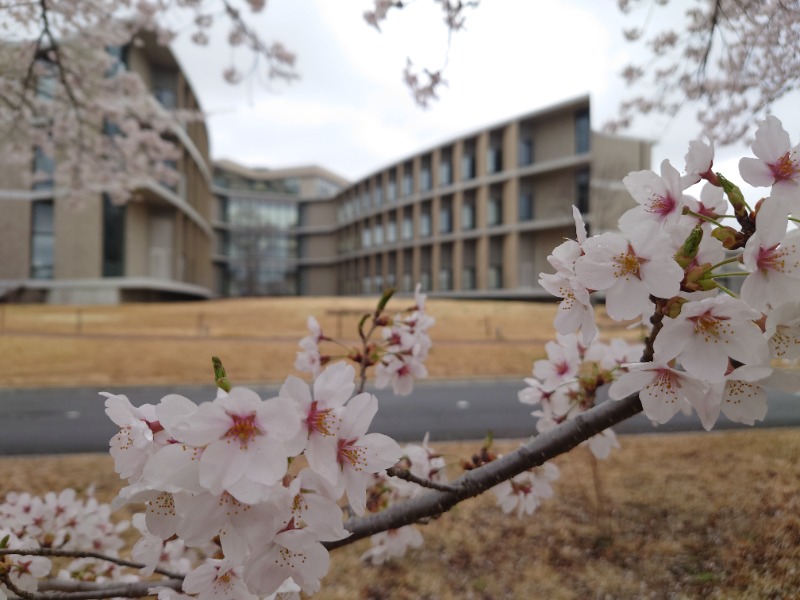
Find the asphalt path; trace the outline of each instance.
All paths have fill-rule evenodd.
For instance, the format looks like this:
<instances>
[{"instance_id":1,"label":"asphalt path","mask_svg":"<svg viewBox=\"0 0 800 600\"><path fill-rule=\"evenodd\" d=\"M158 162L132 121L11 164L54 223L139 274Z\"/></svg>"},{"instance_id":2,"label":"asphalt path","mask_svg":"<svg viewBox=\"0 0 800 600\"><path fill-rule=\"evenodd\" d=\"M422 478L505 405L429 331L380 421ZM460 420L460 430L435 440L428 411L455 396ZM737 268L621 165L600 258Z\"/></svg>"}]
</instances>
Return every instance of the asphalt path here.
<instances>
[{"instance_id":1,"label":"asphalt path","mask_svg":"<svg viewBox=\"0 0 800 600\"><path fill-rule=\"evenodd\" d=\"M48 454L82 452L104 452L117 429L104 413L104 399L98 392L107 391L128 396L133 404L156 403L167 393L178 393L198 402L214 399L215 389L210 386L156 386L152 387L0 389L0 455ZM380 407L370 430L388 434L399 441L420 441L428 431L432 441L463 439L482 439L490 429L496 438L526 438L534 433L535 420L530 414L532 407L518 403L517 392L525 386L523 381L515 379L489 380L435 381L417 383L413 394L407 397L396 397L388 390L377 391ZM800 396L770 390L767 419L756 427L800 427ZM655 427L641 414L613 428L619 433L643 433L703 430L697 417L678 414L667 424ZM252 386L264 398L276 396L279 386ZM748 428L721 416L715 429Z\"/></svg>"}]
</instances>

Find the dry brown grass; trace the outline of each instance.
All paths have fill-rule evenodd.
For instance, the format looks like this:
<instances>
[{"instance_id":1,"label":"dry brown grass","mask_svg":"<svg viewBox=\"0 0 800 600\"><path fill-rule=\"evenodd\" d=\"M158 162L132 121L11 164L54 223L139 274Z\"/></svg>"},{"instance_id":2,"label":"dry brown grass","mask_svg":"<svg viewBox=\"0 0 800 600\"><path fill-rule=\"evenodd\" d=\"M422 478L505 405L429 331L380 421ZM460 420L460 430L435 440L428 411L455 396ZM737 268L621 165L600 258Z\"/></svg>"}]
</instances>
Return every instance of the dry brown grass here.
<instances>
[{"instance_id":1,"label":"dry brown grass","mask_svg":"<svg viewBox=\"0 0 800 600\"><path fill-rule=\"evenodd\" d=\"M556 460L563 474L555 486L557 498L548 502L532 517L519 520L500 513L491 494L460 504L448 514L422 527L426 546L382 567L365 566L358 557L369 546L366 540L333 552L331 573L324 581L320 599L489 599L508 598L561 599L608 598L798 598L800 580L800 433L795 430L755 430L729 433L629 436L622 439L623 448L601 465L604 501L596 504L588 454L582 447ZM0 495L12 489L40 492L69 485L80 488L96 482L99 496L108 501L119 487L109 456L77 455L47 458L8 458L0 460ZM476 443L435 444L437 448L453 458L471 453ZM514 442L500 442L505 452L515 447Z\"/></svg>"},{"instance_id":2,"label":"dry brown grass","mask_svg":"<svg viewBox=\"0 0 800 600\"><path fill-rule=\"evenodd\" d=\"M235 382L281 381L292 371L298 340L307 334L306 319L311 313L317 317L326 333L354 341L359 311L374 309L374 298L312 298L231 299L199 303L139 304L77 307L30 305L0 305L0 354L3 358L0 386L55 386L205 383L210 380L210 356L221 356ZM544 356L543 345L555 335L552 325L556 304L429 300L428 309L438 322L431 332L435 344L427 365L432 378L520 376L528 375L533 360ZM609 321L600 307L597 320L611 332L635 338L639 331L628 331ZM389 307L399 310L410 304L407 298L394 299ZM340 317L329 311L351 311L355 313Z\"/></svg>"}]
</instances>

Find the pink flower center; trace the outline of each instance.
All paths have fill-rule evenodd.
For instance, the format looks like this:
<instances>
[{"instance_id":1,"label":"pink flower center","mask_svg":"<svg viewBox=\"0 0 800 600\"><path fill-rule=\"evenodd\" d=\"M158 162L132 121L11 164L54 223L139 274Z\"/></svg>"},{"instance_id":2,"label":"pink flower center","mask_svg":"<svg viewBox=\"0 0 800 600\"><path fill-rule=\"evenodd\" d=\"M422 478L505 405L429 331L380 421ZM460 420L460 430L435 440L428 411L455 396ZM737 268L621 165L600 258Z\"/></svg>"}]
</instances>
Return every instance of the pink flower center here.
<instances>
[{"instance_id":1,"label":"pink flower center","mask_svg":"<svg viewBox=\"0 0 800 600\"><path fill-rule=\"evenodd\" d=\"M724 322L730 319L727 317L713 315L709 310L700 315L692 317L688 317L688 320L694 323L695 327L694 329L695 333L702 336L706 342L719 339L724 334L729 332L728 327Z\"/></svg>"},{"instance_id":2,"label":"pink flower center","mask_svg":"<svg viewBox=\"0 0 800 600\"><path fill-rule=\"evenodd\" d=\"M532 484L525 484L516 482L513 480L511 480L512 492L518 494L527 495L532 492Z\"/></svg>"},{"instance_id":3,"label":"pink flower center","mask_svg":"<svg viewBox=\"0 0 800 600\"><path fill-rule=\"evenodd\" d=\"M645 211L664 217L674 212L677 204L675 200L670 196L661 196L654 193L649 204Z\"/></svg>"},{"instance_id":4,"label":"pink flower center","mask_svg":"<svg viewBox=\"0 0 800 600\"><path fill-rule=\"evenodd\" d=\"M774 177L776 182L792 179L800 170L797 162L794 158L794 152L787 152L774 163L768 165Z\"/></svg>"},{"instance_id":5,"label":"pink flower center","mask_svg":"<svg viewBox=\"0 0 800 600\"><path fill-rule=\"evenodd\" d=\"M337 446L337 459L339 464L343 466L347 464L356 471L361 471L366 466L365 449L355 445L358 439L349 439L351 440L339 439Z\"/></svg>"},{"instance_id":6,"label":"pink flower center","mask_svg":"<svg viewBox=\"0 0 800 600\"><path fill-rule=\"evenodd\" d=\"M760 247L756 261L758 270L768 271L767 270L785 273L787 270L787 259L794 250L794 246L792 243L789 248L781 247L777 244L771 247L767 248ZM800 263L796 260L793 264L789 265L789 270L797 269Z\"/></svg>"},{"instance_id":7,"label":"pink flower center","mask_svg":"<svg viewBox=\"0 0 800 600\"><path fill-rule=\"evenodd\" d=\"M232 424L223 437L239 441L241 449L246 450L250 442L260 435L264 435L264 431L259 428L255 421L256 417L255 412L246 416L234 415L229 415L231 419Z\"/></svg>"},{"instance_id":8,"label":"pink flower center","mask_svg":"<svg viewBox=\"0 0 800 600\"><path fill-rule=\"evenodd\" d=\"M614 276L617 278L626 278L631 275L641 280L640 265L648 260L637 256L629 243L627 253L621 253L614 258L615 268Z\"/></svg>"},{"instance_id":9,"label":"pink flower center","mask_svg":"<svg viewBox=\"0 0 800 600\"><path fill-rule=\"evenodd\" d=\"M318 410L318 401L313 401L307 416L306 421L309 432L315 432L325 436L329 436L335 433L333 426L336 420L331 409Z\"/></svg>"}]
</instances>

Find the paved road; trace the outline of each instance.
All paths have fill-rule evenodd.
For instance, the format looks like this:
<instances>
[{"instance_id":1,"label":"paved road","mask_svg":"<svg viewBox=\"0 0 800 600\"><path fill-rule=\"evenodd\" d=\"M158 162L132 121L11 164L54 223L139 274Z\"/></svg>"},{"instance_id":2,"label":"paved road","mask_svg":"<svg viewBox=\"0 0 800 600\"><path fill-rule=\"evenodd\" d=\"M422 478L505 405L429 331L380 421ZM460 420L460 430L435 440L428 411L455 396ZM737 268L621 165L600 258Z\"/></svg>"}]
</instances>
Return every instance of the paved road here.
<instances>
[{"instance_id":1,"label":"paved road","mask_svg":"<svg viewBox=\"0 0 800 600\"><path fill-rule=\"evenodd\" d=\"M530 415L531 408L518 402L516 392L525 385L519 379L419 383L410 397L398 398L385 391L378 392L380 407L371 430L387 433L400 441L421 440L427 430L432 440L481 439L490 428L498 438L520 438L533 434L535 421ZM0 389L0 455L75 452L104 452L117 429L104 414L104 398L98 395L101 388L42 389ZM214 389L210 386L114 388L105 390L127 395L134 404L155 403L166 393L181 393L197 402L213 399ZM800 426L800 397L771 391L767 420L759 427ZM615 427L618 433L644 433L658 431L702 431L698 418L679 415L668 423L655 429L642 414ZM255 386L263 398L271 397L278 391L276 386ZM747 427L728 421L723 415L716 429Z\"/></svg>"}]
</instances>

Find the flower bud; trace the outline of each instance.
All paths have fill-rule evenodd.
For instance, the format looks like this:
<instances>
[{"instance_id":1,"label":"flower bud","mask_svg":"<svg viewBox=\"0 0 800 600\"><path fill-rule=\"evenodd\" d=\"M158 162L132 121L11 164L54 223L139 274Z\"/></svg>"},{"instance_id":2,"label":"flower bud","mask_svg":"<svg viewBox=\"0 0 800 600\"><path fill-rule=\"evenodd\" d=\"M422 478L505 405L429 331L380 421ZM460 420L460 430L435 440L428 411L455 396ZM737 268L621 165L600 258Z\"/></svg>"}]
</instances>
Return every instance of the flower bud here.
<instances>
[{"instance_id":1,"label":"flower bud","mask_svg":"<svg viewBox=\"0 0 800 600\"><path fill-rule=\"evenodd\" d=\"M707 291L716 288L714 280L706 276L710 273L711 263L706 263L702 265L692 267L686 272L686 276L683 283L683 288L688 291L692 292L697 291Z\"/></svg>"},{"instance_id":2,"label":"flower bud","mask_svg":"<svg viewBox=\"0 0 800 600\"><path fill-rule=\"evenodd\" d=\"M212 355L212 363L214 371L215 383L218 387L226 392L230 392L232 386L226 375L226 372L220 358Z\"/></svg>"},{"instance_id":3,"label":"flower bud","mask_svg":"<svg viewBox=\"0 0 800 600\"><path fill-rule=\"evenodd\" d=\"M686 269L692 262L696 256L698 251L699 245L702 239L703 233L702 227L698 225L692 230L681 248L675 256L675 259L682 268Z\"/></svg>"},{"instance_id":4,"label":"flower bud","mask_svg":"<svg viewBox=\"0 0 800 600\"><path fill-rule=\"evenodd\" d=\"M730 250L736 247L739 241L739 236L736 230L727 226L722 226L714 229L710 235L723 243L723 247Z\"/></svg>"},{"instance_id":5,"label":"flower bud","mask_svg":"<svg viewBox=\"0 0 800 600\"><path fill-rule=\"evenodd\" d=\"M679 315L681 311L682 305L688 301L686 299L678 297L673 297L667 301L662 310L662 313L666 316L671 318L675 318Z\"/></svg>"},{"instance_id":6,"label":"flower bud","mask_svg":"<svg viewBox=\"0 0 800 600\"><path fill-rule=\"evenodd\" d=\"M722 175L722 174L717 173L718 180L734 208L735 217L739 218L746 217L748 213L748 208L740 188L728 180Z\"/></svg>"}]
</instances>

